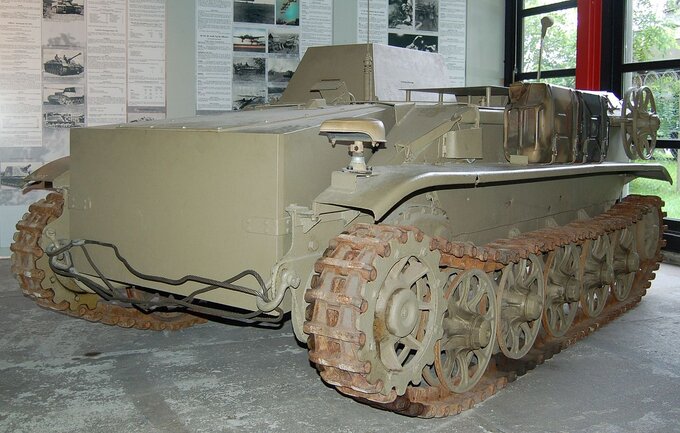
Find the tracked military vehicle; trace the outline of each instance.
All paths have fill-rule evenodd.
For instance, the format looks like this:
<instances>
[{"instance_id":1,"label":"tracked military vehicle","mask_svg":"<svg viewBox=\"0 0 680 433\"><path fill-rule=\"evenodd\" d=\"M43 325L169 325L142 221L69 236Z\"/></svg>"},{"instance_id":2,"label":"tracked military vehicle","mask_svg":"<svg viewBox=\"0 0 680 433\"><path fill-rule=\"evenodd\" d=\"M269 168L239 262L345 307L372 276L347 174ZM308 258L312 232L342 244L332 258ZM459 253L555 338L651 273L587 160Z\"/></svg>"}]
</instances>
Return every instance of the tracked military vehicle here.
<instances>
[{"instance_id":1,"label":"tracked military vehicle","mask_svg":"<svg viewBox=\"0 0 680 433\"><path fill-rule=\"evenodd\" d=\"M11 264L24 292L41 306L92 321L144 329L178 329L220 316L252 322L281 321L289 311L296 338L309 346L309 357L325 382L357 400L408 415L428 417L458 413L498 391L516 377L636 305L649 287L662 248L662 201L655 197L625 196L626 183L637 177L671 181L662 166L626 162L625 153L646 155L653 146L658 122L648 90L631 90L623 103L604 93L583 92L540 83L517 83L509 87L445 88L440 81L446 74L440 56L376 45L309 48L278 105L221 115L72 130L70 156L34 171L27 188L51 190L18 222ZM181 173L201 173L200 183L190 182Z\"/></svg>"},{"instance_id":2,"label":"tracked military vehicle","mask_svg":"<svg viewBox=\"0 0 680 433\"><path fill-rule=\"evenodd\" d=\"M83 7L81 4L75 3L71 0L57 0L57 3L51 6L52 11L57 14L78 14L83 15Z\"/></svg>"},{"instance_id":3,"label":"tracked military vehicle","mask_svg":"<svg viewBox=\"0 0 680 433\"><path fill-rule=\"evenodd\" d=\"M84 103L84 97L83 93L78 91L75 87L65 87L62 91L58 91L54 93L47 96L47 101L49 104L60 105L78 105Z\"/></svg>"},{"instance_id":4,"label":"tracked military vehicle","mask_svg":"<svg viewBox=\"0 0 680 433\"><path fill-rule=\"evenodd\" d=\"M72 61L83 53L79 53L71 57L66 57L66 54L61 58L57 55L52 59L44 63L44 71L51 74L61 76L78 75L84 72L84 67L80 64L74 61Z\"/></svg>"}]
</instances>

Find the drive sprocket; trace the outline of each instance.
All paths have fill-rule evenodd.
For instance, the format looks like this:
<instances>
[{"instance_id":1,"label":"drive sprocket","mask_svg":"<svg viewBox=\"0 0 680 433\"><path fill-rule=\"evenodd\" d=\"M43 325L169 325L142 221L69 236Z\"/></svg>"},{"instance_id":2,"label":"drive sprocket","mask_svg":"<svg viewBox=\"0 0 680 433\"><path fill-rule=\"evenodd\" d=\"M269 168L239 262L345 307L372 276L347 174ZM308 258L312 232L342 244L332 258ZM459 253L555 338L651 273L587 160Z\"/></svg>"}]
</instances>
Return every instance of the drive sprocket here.
<instances>
[{"instance_id":1,"label":"drive sprocket","mask_svg":"<svg viewBox=\"0 0 680 433\"><path fill-rule=\"evenodd\" d=\"M443 288L448 276L439 270L440 253L430 250L430 238L415 228L359 224L348 233L337 237L322 259L317 262L311 290L304 297L310 304L305 330L309 335L310 359L321 371L322 379L331 384L342 382L341 392L352 395L356 391L377 401L387 402L404 393L408 385L421 383L423 367L434 363L434 344L442 335L442 317L444 310ZM339 379L337 375L350 376L351 380Z\"/></svg>"}]
</instances>

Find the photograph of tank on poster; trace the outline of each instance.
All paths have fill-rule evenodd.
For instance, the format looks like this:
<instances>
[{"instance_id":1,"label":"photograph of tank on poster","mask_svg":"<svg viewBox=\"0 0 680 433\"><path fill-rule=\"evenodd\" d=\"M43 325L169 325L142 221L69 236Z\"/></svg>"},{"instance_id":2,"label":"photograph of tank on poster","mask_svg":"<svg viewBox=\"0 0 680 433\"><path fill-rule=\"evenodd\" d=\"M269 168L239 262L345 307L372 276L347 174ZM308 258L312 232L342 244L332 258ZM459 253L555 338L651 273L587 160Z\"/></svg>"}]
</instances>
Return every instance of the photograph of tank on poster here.
<instances>
[{"instance_id":1,"label":"photograph of tank on poster","mask_svg":"<svg viewBox=\"0 0 680 433\"><path fill-rule=\"evenodd\" d=\"M413 7L412 0L389 0L388 9L388 27L392 29L413 29Z\"/></svg>"},{"instance_id":2,"label":"photograph of tank on poster","mask_svg":"<svg viewBox=\"0 0 680 433\"><path fill-rule=\"evenodd\" d=\"M299 25L299 18L300 14L299 7L299 0L276 0L276 24L281 25Z\"/></svg>"},{"instance_id":3,"label":"photograph of tank on poster","mask_svg":"<svg viewBox=\"0 0 680 433\"><path fill-rule=\"evenodd\" d=\"M235 27L233 30L233 50L236 52L255 52L264 53L266 49L267 34L265 29L256 29Z\"/></svg>"},{"instance_id":4,"label":"photograph of tank on poster","mask_svg":"<svg viewBox=\"0 0 680 433\"><path fill-rule=\"evenodd\" d=\"M0 163L0 186L2 189L9 188L23 188L25 183L23 179L43 164L40 162L32 161L30 162L20 162Z\"/></svg>"},{"instance_id":5,"label":"photograph of tank on poster","mask_svg":"<svg viewBox=\"0 0 680 433\"><path fill-rule=\"evenodd\" d=\"M269 62L268 79L270 84L277 83L283 83L285 87L291 79L298 65L299 61L297 58L270 58Z\"/></svg>"},{"instance_id":6,"label":"photograph of tank on poster","mask_svg":"<svg viewBox=\"0 0 680 433\"><path fill-rule=\"evenodd\" d=\"M235 85L232 92L233 96L232 105L233 110L238 111L264 104L265 100L266 89L263 84L261 85Z\"/></svg>"},{"instance_id":7,"label":"photograph of tank on poster","mask_svg":"<svg viewBox=\"0 0 680 433\"><path fill-rule=\"evenodd\" d=\"M83 109L77 110L68 110L55 108L54 110L46 110L43 114L43 124L45 128L73 128L85 126L85 117Z\"/></svg>"},{"instance_id":8,"label":"photograph of tank on poster","mask_svg":"<svg viewBox=\"0 0 680 433\"><path fill-rule=\"evenodd\" d=\"M83 51L71 49L43 49L43 69L45 73L45 76L60 77L82 76L84 69L82 57Z\"/></svg>"},{"instance_id":9,"label":"photograph of tank on poster","mask_svg":"<svg viewBox=\"0 0 680 433\"><path fill-rule=\"evenodd\" d=\"M84 88L81 86L68 86L68 87L56 85L46 85L43 89L43 104L47 106L52 105L80 105L85 103Z\"/></svg>"},{"instance_id":10,"label":"photograph of tank on poster","mask_svg":"<svg viewBox=\"0 0 680 433\"><path fill-rule=\"evenodd\" d=\"M294 32L283 32L272 30L270 30L268 36L268 47L269 53L276 54L290 54L299 55L299 34Z\"/></svg>"},{"instance_id":11,"label":"photograph of tank on poster","mask_svg":"<svg viewBox=\"0 0 680 433\"><path fill-rule=\"evenodd\" d=\"M388 36L388 45L428 52L438 52L438 37L427 35L403 34L396 34L390 33Z\"/></svg>"},{"instance_id":12,"label":"photograph of tank on poster","mask_svg":"<svg viewBox=\"0 0 680 433\"><path fill-rule=\"evenodd\" d=\"M43 0L43 19L72 19L76 17L82 19L84 14L84 6L85 0Z\"/></svg>"},{"instance_id":13,"label":"photograph of tank on poster","mask_svg":"<svg viewBox=\"0 0 680 433\"><path fill-rule=\"evenodd\" d=\"M438 22L439 0L415 0L415 29L421 31L438 31Z\"/></svg>"},{"instance_id":14,"label":"photograph of tank on poster","mask_svg":"<svg viewBox=\"0 0 680 433\"><path fill-rule=\"evenodd\" d=\"M266 59L259 57L233 57L233 81L236 83L265 83L265 73Z\"/></svg>"},{"instance_id":15,"label":"photograph of tank on poster","mask_svg":"<svg viewBox=\"0 0 680 433\"><path fill-rule=\"evenodd\" d=\"M265 24L275 24L275 0L234 0L234 22L256 23Z\"/></svg>"}]
</instances>

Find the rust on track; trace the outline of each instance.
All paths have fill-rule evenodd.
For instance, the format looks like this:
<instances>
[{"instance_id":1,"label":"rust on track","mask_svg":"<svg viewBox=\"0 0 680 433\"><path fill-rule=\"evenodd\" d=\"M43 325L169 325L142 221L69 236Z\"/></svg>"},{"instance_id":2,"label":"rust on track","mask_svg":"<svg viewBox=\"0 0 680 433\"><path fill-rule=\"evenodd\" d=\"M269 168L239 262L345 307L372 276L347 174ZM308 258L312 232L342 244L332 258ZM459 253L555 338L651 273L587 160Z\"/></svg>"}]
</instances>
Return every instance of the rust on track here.
<instances>
[{"instance_id":1,"label":"rust on track","mask_svg":"<svg viewBox=\"0 0 680 433\"><path fill-rule=\"evenodd\" d=\"M39 242L45 227L52 221L62 215L64 200L60 193L50 193L47 197L31 205L28 211L16 225L17 231L14 236L14 241L10 247L12 252L11 261L11 269L19 282L23 293L32 299L41 307L85 320L128 328L156 330L176 330L206 322L205 319L184 313L158 313L146 314L134 308L118 305L101 300L97 302L95 307L91 308L84 304L79 305L76 309L71 309L68 301L54 302L55 292L44 285L45 278L49 278L46 271L39 268L36 263L44 254ZM132 299L135 295L136 289L130 288L127 293Z\"/></svg>"},{"instance_id":2,"label":"rust on track","mask_svg":"<svg viewBox=\"0 0 680 433\"><path fill-rule=\"evenodd\" d=\"M524 233L516 238L498 240L480 247L469 242L451 242L437 237L431 241L430 248L441 253L441 266L452 270L481 269L487 272L497 271L532 254L547 254L559 247L570 244L582 245L589 240L632 226L650 212L657 211L659 216L659 236L655 257L640 262L640 268L635 275L631 292L626 300L618 302L610 295L604 311L595 318L589 318L579 310L576 319L564 336L556 338L542 331L528 354L518 360L509 359L499 353L494 356L481 380L470 391L460 394L452 393L443 386L429 385L424 381L418 386L409 386L404 394L397 396L393 389L384 393L382 383L371 383L366 379L371 367L370 362L361 362L357 354L366 342L365 336L356 327L357 317L365 311L366 300L361 297L362 287L375 275L374 260L378 257L389 256L388 242L395 239L402 243L406 242L409 230L422 237L422 233L417 228L359 224L335 239L316 265L311 289L306 292L305 299L309 304L304 328L309 337L309 358L319 371L324 381L336 387L340 392L372 406L410 416L427 417L440 417L457 414L488 398L517 378L621 315L638 304L648 288L661 258L660 249L664 246L662 201L658 197L628 196L607 211L591 219L575 221L565 226Z\"/></svg>"}]
</instances>

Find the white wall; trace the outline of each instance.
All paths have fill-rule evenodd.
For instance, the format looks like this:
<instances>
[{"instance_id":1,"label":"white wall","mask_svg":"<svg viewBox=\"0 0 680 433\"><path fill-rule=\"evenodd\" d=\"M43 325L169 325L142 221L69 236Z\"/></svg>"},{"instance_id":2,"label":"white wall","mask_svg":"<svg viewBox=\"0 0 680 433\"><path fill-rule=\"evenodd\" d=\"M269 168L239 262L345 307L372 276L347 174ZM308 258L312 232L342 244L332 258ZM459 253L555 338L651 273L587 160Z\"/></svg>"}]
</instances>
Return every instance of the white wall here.
<instances>
[{"instance_id":1,"label":"white wall","mask_svg":"<svg viewBox=\"0 0 680 433\"><path fill-rule=\"evenodd\" d=\"M9 247L13 240L13 236L16 230L15 227L16 224L28 210L28 206L0 206L0 258L9 257L11 254Z\"/></svg>"},{"instance_id":2,"label":"white wall","mask_svg":"<svg viewBox=\"0 0 680 433\"><path fill-rule=\"evenodd\" d=\"M195 0L166 0L166 12L167 40L166 56L167 102L167 116L173 118L195 115L196 99L196 61Z\"/></svg>"},{"instance_id":3,"label":"white wall","mask_svg":"<svg viewBox=\"0 0 680 433\"><path fill-rule=\"evenodd\" d=\"M503 85L504 67L505 21L505 2L501 0L467 0L467 35L466 74L466 85L470 86L483 85Z\"/></svg>"},{"instance_id":4,"label":"white wall","mask_svg":"<svg viewBox=\"0 0 680 433\"><path fill-rule=\"evenodd\" d=\"M339 0L333 0L333 43L336 45L356 43L357 31L357 14L358 6L357 1Z\"/></svg>"}]
</instances>

